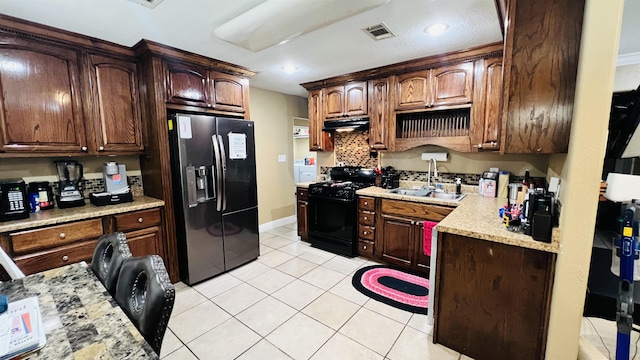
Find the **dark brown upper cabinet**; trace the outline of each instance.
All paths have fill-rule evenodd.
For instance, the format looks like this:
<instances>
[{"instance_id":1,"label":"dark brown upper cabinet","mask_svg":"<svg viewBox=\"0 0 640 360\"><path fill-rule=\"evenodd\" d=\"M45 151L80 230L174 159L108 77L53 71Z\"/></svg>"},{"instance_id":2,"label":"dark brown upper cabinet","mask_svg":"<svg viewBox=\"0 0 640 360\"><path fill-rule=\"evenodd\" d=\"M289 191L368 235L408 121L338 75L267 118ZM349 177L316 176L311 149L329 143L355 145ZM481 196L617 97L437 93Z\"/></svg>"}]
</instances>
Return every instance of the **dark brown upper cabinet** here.
<instances>
[{"instance_id":1,"label":"dark brown upper cabinet","mask_svg":"<svg viewBox=\"0 0 640 360\"><path fill-rule=\"evenodd\" d=\"M249 79L243 77L220 72L185 63L167 62L167 103L200 107L223 112L242 113L248 113L249 105Z\"/></svg>"},{"instance_id":2,"label":"dark brown upper cabinet","mask_svg":"<svg viewBox=\"0 0 640 360\"><path fill-rule=\"evenodd\" d=\"M59 47L28 39L23 39L6 35L0 35L0 150L7 152L61 152L69 154L86 152L87 147L81 101L81 93L79 75L79 59L76 51Z\"/></svg>"},{"instance_id":3,"label":"dark brown upper cabinet","mask_svg":"<svg viewBox=\"0 0 640 360\"><path fill-rule=\"evenodd\" d=\"M476 82L474 98L476 99L473 108L473 119L474 123L471 127L471 137L472 149L480 151L495 151L500 149L501 130L502 120L502 109L501 104L503 91L502 80L502 57L495 57L476 61Z\"/></svg>"},{"instance_id":4,"label":"dark brown upper cabinet","mask_svg":"<svg viewBox=\"0 0 640 360\"><path fill-rule=\"evenodd\" d=\"M368 91L369 97L369 116L370 120L369 139L369 145L372 150L387 150L389 147L389 129L388 125L389 119L392 115L390 108L389 96L390 86L388 77L369 81L369 87Z\"/></svg>"},{"instance_id":5,"label":"dark brown upper cabinet","mask_svg":"<svg viewBox=\"0 0 640 360\"><path fill-rule=\"evenodd\" d=\"M212 103L208 86L208 70L194 66L181 63L166 62L167 70L167 102L177 104L181 104L202 107L211 107Z\"/></svg>"},{"instance_id":6,"label":"dark brown upper cabinet","mask_svg":"<svg viewBox=\"0 0 640 360\"><path fill-rule=\"evenodd\" d=\"M367 116L367 82L362 82L354 82L343 85L328 87L324 91L324 114L326 119L352 117Z\"/></svg>"},{"instance_id":7,"label":"dark brown upper cabinet","mask_svg":"<svg viewBox=\"0 0 640 360\"><path fill-rule=\"evenodd\" d=\"M334 147L332 133L322 131L324 121L323 102L323 89L313 90L309 92L308 101L309 127L309 145L310 151L332 151Z\"/></svg>"},{"instance_id":8,"label":"dark brown upper cabinet","mask_svg":"<svg viewBox=\"0 0 640 360\"><path fill-rule=\"evenodd\" d=\"M396 81L396 88L395 111L412 110L472 103L473 77L473 62L466 62L458 64L402 74L397 76Z\"/></svg>"},{"instance_id":9,"label":"dark brown upper cabinet","mask_svg":"<svg viewBox=\"0 0 640 360\"><path fill-rule=\"evenodd\" d=\"M135 63L108 57L96 55L87 56L89 72L88 91L91 101L86 103L87 117L93 127L93 131L89 132L90 144L92 153L115 152L135 152L143 149L141 124L140 105L138 90L138 83L137 68Z\"/></svg>"},{"instance_id":10,"label":"dark brown upper cabinet","mask_svg":"<svg viewBox=\"0 0 640 360\"><path fill-rule=\"evenodd\" d=\"M582 25L585 0L544 0L533 2L512 0L507 2L507 12L504 53L503 109L502 114L503 124L501 153L562 153L568 151L575 92Z\"/></svg>"}]
</instances>

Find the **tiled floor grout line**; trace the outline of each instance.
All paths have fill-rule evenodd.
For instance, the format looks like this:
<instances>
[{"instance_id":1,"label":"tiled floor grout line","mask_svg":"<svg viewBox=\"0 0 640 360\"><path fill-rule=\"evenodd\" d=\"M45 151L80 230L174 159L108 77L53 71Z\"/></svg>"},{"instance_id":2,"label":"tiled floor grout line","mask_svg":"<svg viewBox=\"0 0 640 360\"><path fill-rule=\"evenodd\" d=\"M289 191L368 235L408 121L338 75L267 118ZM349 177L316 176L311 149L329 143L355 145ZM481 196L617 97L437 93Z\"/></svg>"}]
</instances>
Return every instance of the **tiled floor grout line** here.
<instances>
[{"instance_id":1,"label":"tiled floor grout line","mask_svg":"<svg viewBox=\"0 0 640 360\"><path fill-rule=\"evenodd\" d=\"M286 355L291 357L288 353L271 342L266 338L271 334L284 325L299 313L326 327L334 331L310 357L312 357L316 354L333 338L339 333L341 335L366 349L387 359L389 354L407 327L409 327L424 334L423 330L415 329L409 325L413 315L410 316L407 321L403 323L389 316L367 308L365 306L371 299L369 298L360 305L338 294L331 293L330 291L346 279L353 276L356 271L364 266L370 260L365 258L354 270L345 275L342 271L334 270L324 265L337 257L335 255L319 263L314 262L299 257L308 251L304 251L296 255L278 249L280 249L293 244L301 240L294 240L276 233L270 233L271 236L265 240L278 237L290 243L276 247L272 247L261 242L260 245L271 249L266 255L277 250L292 257L292 258L277 264L273 265L263 263L256 259L259 263L269 268L266 272L272 270L276 270L281 273L292 277L294 279L272 292L267 293L248 282L262 274L258 274L244 280L229 272L228 274L233 278L239 281L239 283L224 291L216 294L210 298L202 292L195 288L190 286L197 293L230 316L230 318L226 320L193 339L188 342L191 343L202 336L215 329L232 318L259 336L259 340L254 343L237 356L238 357L250 350L263 340ZM403 325L402 329L398 334L385 354L381 354L356 340L340 332L349 321L363 308L378 315L399 323ZM269 297L295 310L293 314L288 317L268 333L263 336L236 317L253 306L263 301ZM328 293L331 295L358 306L356 310L336 329L334 329L311 316L302 312L306 309L319 298L326 295ZM246 284L266 295L265 297L239 311L234 316L229 312L213 301L214 298L235 289L243 284ZM298 280L306 284L322 290L322 292L307 303L302 308L298 309L272 295L294 282ZM343 277L327 289L321 288L301 278L320 267L326 270L330 270L341 274ZM315 266L307 271L296 276L277 268L282 265L295 259L313 263ZM163 358L184 347L197 358L189 346L180 339L173 331L169 329L182 346L167 354L163 354ZM191 307L199 306L205 301ZM460 354L457 359L462 359ZM288 229L292 231L296 229ZM190 310L186 309L182 312Z\"/></svg>"}]
</instances>

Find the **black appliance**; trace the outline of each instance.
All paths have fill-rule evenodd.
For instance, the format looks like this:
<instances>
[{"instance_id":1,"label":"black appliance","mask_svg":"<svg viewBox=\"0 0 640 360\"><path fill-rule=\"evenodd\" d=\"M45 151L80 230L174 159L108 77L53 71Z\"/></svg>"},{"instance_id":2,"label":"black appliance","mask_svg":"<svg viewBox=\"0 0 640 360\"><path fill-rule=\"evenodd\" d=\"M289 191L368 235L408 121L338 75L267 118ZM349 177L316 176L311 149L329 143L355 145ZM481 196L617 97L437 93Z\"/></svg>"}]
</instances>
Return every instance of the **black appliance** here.
<instances>
[{"instance_id":1,"label":"black appliance","mask_svg":"<svg viewBox=\"0 0 640 360\"><path fill-rule=\"evenodd\" d=\"M7 180L0 182L0 221L7 221L29 218L29 207L27 197L25 181L20 180Z\"/></svg>"},{"instance_id":2,"label":"black appliance","mask_svg":"<svg viewBox=\"0 0 640 360\"><path fill-rule=\"evenodd\" d=\"M170 114L168 120L176 126L169 127L174 204L180 273L183 281L190 285L227 271L256 259L259 255L258 213L254 127L254 121L190 114Z\"/></svg>"},{"instance_id":3,"label":"black appliance","mask_svg":"<svg viewBox=\"0 0 640 360\"><path fill-rule=\"evenodd\" d=\"M316 183L309 185L308 222L308 236L310 243L314 247L349 257L355 257L357 250L357 211L356 190L372 186L375 182L375 175L372 169L362 169L358 167L334 167L330 172L331 181Z\"/></svg>"},{"instance_id":4,"label":"black appliance","mask_svg":"<svg viewBox=\"0 0 640 360\"><path fill-rule=\"evenodd\" d=\"M340 130L365 130L369 129L369 118L353 118L355 119L332 120L324 121L322 130L330 132Z\"/></svg>"},{"instance_id":5,"label":"black appliance","mask_svg":"<svg viewBox=\"0 0 640 360\"><path fill-rule=\"evenodd\" d=\"M29 183L28 190L29 204L30 202L31 212L36 212L40 210L46 210L54 208L54 196L52 188L49 183L50 182L33 182Z\"/></svg>"},{"instance_id":6,"label":"black appliance","mask_svg":"<svg viewBox=\"0 0 640 360\"><path fill-rule=\"evenodd\" d=\"M388 189L392 189L399 188L399 182L400 174L394 173L389 173L391 174L386 174L382 175L382 187Z\"/></svg>"},{"instance_id":7,"label":"black appliance","mask_svg":"<svg viewBox=\"0 0 640 360\"><path fill-rule=\"evenodd\" d=\"M81 184L83 176L83 165L74 160L66 160L62 161L54 161L58 170L58 175L59 179L58 186L58 194L56 197L56 203L58 204L58 208L68 208L86 205Z\"/></svg>"}]
</instances>

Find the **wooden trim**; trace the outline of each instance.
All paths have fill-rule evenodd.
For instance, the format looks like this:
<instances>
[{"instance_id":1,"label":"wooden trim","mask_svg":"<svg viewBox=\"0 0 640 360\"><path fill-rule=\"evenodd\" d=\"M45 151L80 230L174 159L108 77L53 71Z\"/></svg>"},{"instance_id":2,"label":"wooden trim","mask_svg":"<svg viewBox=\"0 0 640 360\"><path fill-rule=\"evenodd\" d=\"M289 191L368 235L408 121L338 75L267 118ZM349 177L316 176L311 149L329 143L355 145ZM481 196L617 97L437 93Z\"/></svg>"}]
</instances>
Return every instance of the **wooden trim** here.
<instances>
[{"instance_id":1,"label":"wooden trim","mask_svg":"<svg viewBox=\"0 0 640 360\"><path fill-rule=\"evenodd\" d=\"M144 58L152 55L157 56L175 61L184 62L207 67L213 70L220 71L225 73L247 77L253 77L256 73L243 67L215 59L207 57L158 43L147 39L142 39L136 44L132 48L136 56Z\"/></svg>"},{"instance_id":2,"label":"wooden trim","mask_svg":"<svg viewBox=\"0 0 640 360\"><path fill-rule=\"evenodd\" d=\"M502 106L500 141L500 154L504 154L506 147L507 127L508 115L509 111L508 107L510 96L510 84L512 60L512 50L506 50L503 55L502 81L503 85ZM504 42L504 49L513 49L514 35L515 32L513 26L510 26L505 29ZM516 1L510 0L512 1L507 1L507 6L505 23L513 24L516 8Z\"/></svg>"},{"instance_id":3,"label":"wooden trim","mask_svg":"<svg viewBox=\"0 0 640 360\"><path fill-rule=\"evenodd\" d=\"M119 56L129 61L134 62L134 53L131 48L111 42L68 31L53 27L1 14L0 15L0 32L10 34L24 38L46 42L50 44L81 50L93 53L100 52L114 56Z\"/></svg>"},{"instance_id":4,"label":"wooden trim","mask_svg":"<svg viewBox=\"0 0 640 360\"><path fill-rule=\"evenodd\" d=\"M496 0L494 1L501 31L501 32L504 37L505 33L505 27L506 9L508 6L507 2L509 1L507 0Z\"/></svg>"},{"instance_id":5,"label":"wooden trim","mask_svg":"<svg viewBox=\"0 0 640 360\"><path fill-rule=\"evenodd\" d=\"M310 90L343 84L352 81L362 81L410 72L428 69L486 58L501 56L503 51L503 43L501 42L481 46L465 50L452 52L411 60L390 65L361 71L321 80L309 82L301 84L305 89Z\"/></svg>"},{"instance_id":6,"label":"wooden trim","mask_svg":"<svg viewBox=\"0 0 640 360\"><path fill-rule=\"evenodd\" d=\"M395 138L395 144L394 151L398 152L403 151L423 145L437 145L461 152L471 152L471 144L468 136L457 136L455 137L440 137L418 138Z\"/></svg>"},{"instance_id":7,"label":"wooden trim","mask_svg":"<svg viewBox=\"0 0 640 360\"><path fill-rule=\"evenodd\" d=\"M222 115L240 119L247 118L245 113L223 111L193 106L184 105L167 103L165 108L168 110L176 110L188 113L208 114L215 115Z\"/></svg>"}]
</instances>

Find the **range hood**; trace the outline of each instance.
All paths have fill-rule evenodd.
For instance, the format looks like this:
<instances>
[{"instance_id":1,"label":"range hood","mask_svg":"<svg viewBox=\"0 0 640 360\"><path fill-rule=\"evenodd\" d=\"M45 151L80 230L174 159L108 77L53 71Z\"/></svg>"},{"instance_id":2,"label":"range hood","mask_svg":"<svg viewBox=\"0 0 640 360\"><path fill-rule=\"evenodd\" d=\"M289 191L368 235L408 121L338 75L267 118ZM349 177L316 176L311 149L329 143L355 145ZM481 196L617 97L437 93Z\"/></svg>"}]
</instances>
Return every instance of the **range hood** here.
<instances>
[{"instance_id":1,"label":"range hood","mask_svg":"<svg viewBox=\"0 0 640 360\"><path fill-rule=\"evenodd\" d=\"M369 118L353 118L355 119L331 120L325 121L323 125L323 131L331 132L336 131L345 131L364 130L368 130L369 126Z\"/></svg>"}]
</instances>

